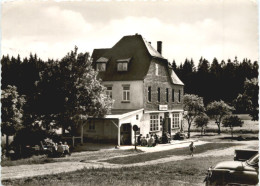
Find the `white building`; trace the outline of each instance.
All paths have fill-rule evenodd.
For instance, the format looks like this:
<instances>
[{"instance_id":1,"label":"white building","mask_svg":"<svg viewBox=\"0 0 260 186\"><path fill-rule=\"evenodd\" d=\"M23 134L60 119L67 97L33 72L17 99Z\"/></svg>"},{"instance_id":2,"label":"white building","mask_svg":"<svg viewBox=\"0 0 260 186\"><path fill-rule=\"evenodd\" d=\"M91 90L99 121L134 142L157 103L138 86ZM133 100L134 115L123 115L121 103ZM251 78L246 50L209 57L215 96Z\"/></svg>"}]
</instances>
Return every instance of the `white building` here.
<instances>
[{"instance_id":1,"label":"white building","mask_svg":"<svg viewBox=\"0 0 260 186\"><path fill-rule=\"evenodd\" d=\"M119 145L124 141L124 144L134 144L134 133L132 127L136 124L139 128L139 133L145 136L156 133L159 137L165 132L173 133L180 130L180 126L183 119L183 84L169 65L168 61L161 55L162 49L162 41L157 41L157 51L140 35L136 34L131 36L125 36L111 48L107 49L95 49L92 54L93 66L99 73L99 78L103 80L103 85L107 87L106 93L114 100L114 102L111 114L105 116L105 118L92 118L87 121L83 129L83 136L88 140L95 140L100 142L105 141L113 141Z\"/></svg>"}]
</instances>

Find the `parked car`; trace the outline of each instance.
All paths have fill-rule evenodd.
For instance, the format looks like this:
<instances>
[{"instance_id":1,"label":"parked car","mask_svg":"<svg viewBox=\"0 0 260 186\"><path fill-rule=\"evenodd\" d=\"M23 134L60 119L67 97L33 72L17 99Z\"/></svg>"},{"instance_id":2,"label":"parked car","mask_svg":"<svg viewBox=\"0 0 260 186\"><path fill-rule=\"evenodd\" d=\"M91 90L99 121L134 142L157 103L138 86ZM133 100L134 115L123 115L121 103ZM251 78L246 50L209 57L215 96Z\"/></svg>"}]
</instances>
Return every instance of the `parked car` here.
<instances>
[{"instance_id":1,"label":"parked car","mask_svg":"<svg viewBox=\"0 0 260 186\"><path fill-rule=\"evenodd\" d=\"M208 169L207 175L204 181L205 183L206 181L206 186L225 185L258 185L259 180L258 179L258 173L259 175L258 167L259 155L258 153L251 157L250 159L243 162L241 161L227 161L218 163L217 165Z\"/></svg>"},{"instance_id":2,"label":"parked car","mask_svg":"<svg viewBox=\"0 0 260 186\"><path fill-rule=\"evenodd\" d=\"M245 161L249 159L253 156L257 154L258 152L258 150L244 149L236 149L235 151L234 160L237 161Z\"/></svg>"}]
</instances>

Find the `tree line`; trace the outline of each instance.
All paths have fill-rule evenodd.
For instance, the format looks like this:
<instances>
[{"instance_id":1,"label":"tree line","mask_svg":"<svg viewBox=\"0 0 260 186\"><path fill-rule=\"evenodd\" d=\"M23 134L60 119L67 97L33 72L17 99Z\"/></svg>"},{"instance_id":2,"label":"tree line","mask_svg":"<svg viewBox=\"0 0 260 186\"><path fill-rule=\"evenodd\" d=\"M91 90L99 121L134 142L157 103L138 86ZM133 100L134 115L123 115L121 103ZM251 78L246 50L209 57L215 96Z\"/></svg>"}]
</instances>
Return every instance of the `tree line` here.
<instances>
[{"instance_id":1,"label":"tree line","mask_svg":"<svg viewBox=\"0 0 260 186\"><path fill-rule=\"evenodd\" d=\"M242 105L236 106L235 101L239 94L243 95L245 91L245 87L244 83L246 79L250 80L258 77L258 70L259 66L257 61L252 62L251 60L246 58L239 62L236 56L234 60L229 59L226 61L222 60L220 61L215 57L211 63L206 59L201 57L197 66L195 66L193 59L187 59L182 63L178 66L174 60L172 63L172 67L178 76L185 84L184 89L185 94L194 94L203 97L204 103L207 104L215 100L222 100L231 105L235 106L237 113L246 113L247 109Z\"/></svg>"}]
</instances>

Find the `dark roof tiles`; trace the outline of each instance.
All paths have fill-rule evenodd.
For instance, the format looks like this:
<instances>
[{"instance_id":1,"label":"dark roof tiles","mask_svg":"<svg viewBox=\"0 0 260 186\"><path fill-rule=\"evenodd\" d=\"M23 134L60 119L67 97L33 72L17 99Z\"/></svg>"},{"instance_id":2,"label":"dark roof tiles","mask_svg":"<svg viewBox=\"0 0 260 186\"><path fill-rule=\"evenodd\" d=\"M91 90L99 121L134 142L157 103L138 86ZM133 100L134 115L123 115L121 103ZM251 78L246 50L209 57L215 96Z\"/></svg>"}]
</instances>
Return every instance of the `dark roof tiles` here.
<instances>
[{"instance_id":1,"label":"dark roof tiles","mask_svg":"<svg viewBox=\"0 0 260 186\"><path fill-rule=\"evenodd\" d=\"M95 66L95 62L107 62L107 67L105 72L99 72L98 76L104 81L124 81L143 80L147 74L152 59L156 58L164 63L168 66L168 61L156 50L152 47L150 43L145 40L141 35L136 34L136 35L125 36L115 44L112 48L108 49L94 49L92 56L94 64L92 65ZM128 71L117 71L117 62L124 61L128 62ZM176 84L183 85L183 84L171 68L169 72L173 83ZM108 58L110 60L104 60Z\"/></svg>"}]
</instances>

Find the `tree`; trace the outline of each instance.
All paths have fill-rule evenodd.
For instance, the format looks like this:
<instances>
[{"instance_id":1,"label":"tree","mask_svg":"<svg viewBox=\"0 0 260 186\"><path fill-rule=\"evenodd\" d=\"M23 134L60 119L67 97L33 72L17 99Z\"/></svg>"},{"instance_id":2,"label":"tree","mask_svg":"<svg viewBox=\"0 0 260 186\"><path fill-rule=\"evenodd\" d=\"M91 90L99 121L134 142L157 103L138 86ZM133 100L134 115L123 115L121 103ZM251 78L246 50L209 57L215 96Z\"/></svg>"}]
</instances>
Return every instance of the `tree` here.
<instances>
[{"instance_id":1,"label":"tree","mask_svg":"<svg viewBox=\"0 0 260 186\"><path fill-rule=\"evenodd\" d=\"M231 107L223 101L222 100L220 101L215 101L208 104L206 110L207 113L210 118L215 119L215 123L217 124L218 128L218 134L222 133L221 132L220 127L221 123L225 116L230 115L232 110L235 108Z\"/></svg>"},{"instance_id":2,"label":"tree","mask_svg":"<svg viewBox=\"0 0 260 186\"><path fill-rule=\"evenodd\" d=\"M234 104L237 110L242 111L249 113L249 114L252 118L252 120L258 120L259 118L258 113L259 115L259 111L258 96L259 92L258 79L256 78L254 78L250 80L246 79L244 83L244 90L243 94L239 94L235 100L234 99Z\"/></svg>"},{"instance_id":3,"label":"tree","mask_svg":"<svg viewBox=\"0 0 260 186\"><path fill-rule=\"evenodd\" d=\"M248 96L241 94L239 94L235 100L234 99L233 104L236 110L236 113L248 113L248 108L252 107L251 106L251 102L249 100Z\"/></svg>"},{"instance_id":4,"label":"tree","mask_svg":"<svg viewBox=\"0 0 260 186\"><path fill-rule=\"evenodd\" d=\"M1 113L2 113L1 120L2 118L1 127L1 132L6 135L6 147L8 153L8 138L10 135L14 135L18 130L22 128L23 107L25 103L25 97L18 94L16 86L12 86L8 85L6 89L2 90L2 95L1 102L2 106Z\"/></svg>"},{"instance_id":5,"label":"tree","mask_svg":"<svg viewBox=\"0 0 260 186\"><path fill-rule=\"evenodd\" d=\"M239 118L237 117L239 116L233 116L232 115L225 117L223 120L223 127L229 127L231 131L231 135L233 139L233 127L238 127L238 126L242 127L243 123L243 121Z\"/></svg>"},{"instance_id":6,"label":"tree","mask_svg":"<svg viewBox=\"0 0 260 186\"><path fill-rule=\"evenodd\" d=\"M199 97L196 95L191 94L187 94L185 95L184 96L184 102L183 100L184 106L184 111L186 111L185 115L184 113L184 118L187 120L188 124L188 139L190 136L190 128L192 123L195 118L203 112L204 112L205 109L204 108L203 98Z\"/></svg>"},{"instance_id":7,"label":"tree","mask_svg":"<svg viewBox=\"0 0 260 186\"><path fill-rule=\"evenodd\" d=\"M92 67L89 57L89 53L81 54L83 53L77 54L77 47L75 47L75 50L70 52L63 58L59 61L54 64L50 66L55 68L51 71L44 71L42 77L44 84L40 85L43 89L46 84L49 90L45 90L47 95L51 95L55 94L54 99L57 98L55 109L53 112L55 115L58 124L69 131L73 135L75 134L76 130L79 126L83 127L83 120L87 120L88 116L95 117L102 117L110 111L112 104L112 100L105 95L105 88L97 77L97 73ZM48 107L52 106L52 102L47 100L48 96L42 100L48 101ZM54 87L49 85L56 85Z\"/></svg>"},{"instance_id":8,"label":"tree","mask_svg":"<svg viewBox=\"0 0 260 186\"><path fill-rule=\"evenodd\" d=\"M209 70L210 66L209 62L205 59L201 58L198 65L198 69L196 75L197 87L196 87L198 92L196 92L199 96L203 97L203 98L206 104L207 102L208 104L210 97L207 95L211 95L211 90L212 82L210 81L210 77Z\"/></svg>"},{"instance_id":9,"label":"tree","mask_svg":"<svg viewBox=\"0 0 260 186\"><path fill-rule=\"evenodd\" d=\"M250 80L246 79L246 81L244 83L244 96L246 96L249 100L250 105L248 109L249 114L252 118L252 120L258 120L259 118L259 107L258 98L259 92L258 79L256 78L254 78Z\"/></svg>"},{"instance_id":10,"label":"tree","mask_svg":"<svg viewBox=\"0 0 260 186\"><path fill-rule=\"evenodd\" d=\"M177 66L175 60L173 60L172 64L172 68L174 72L176 72Z\"/></svg>"},{"instance_id":11,"label":"tree","mask_svg":"<svg viewBox=\"0 0 260 186\"><path fill-rule=\"evenodd\" d=\"M203 132L204 129L207 125L209 121L209 117L204 113L202 113L202 114L196 117L195 121L195 125L197 128L201 128L201 134L202 136Z\"/></svg>"}]
</instances>

